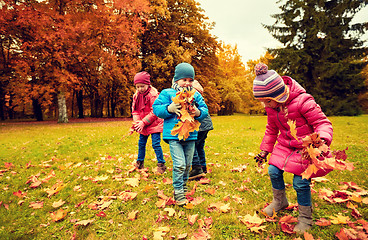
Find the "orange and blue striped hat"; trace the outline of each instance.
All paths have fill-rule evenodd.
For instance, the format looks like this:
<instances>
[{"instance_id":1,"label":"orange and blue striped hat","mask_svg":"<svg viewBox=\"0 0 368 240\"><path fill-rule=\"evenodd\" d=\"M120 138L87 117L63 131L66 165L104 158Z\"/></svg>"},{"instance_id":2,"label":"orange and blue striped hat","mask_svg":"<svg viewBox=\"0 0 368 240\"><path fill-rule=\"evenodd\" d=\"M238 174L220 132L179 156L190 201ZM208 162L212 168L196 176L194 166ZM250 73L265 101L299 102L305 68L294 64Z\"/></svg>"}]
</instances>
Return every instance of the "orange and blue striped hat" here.
<instances>
[{"instance_id":1,"label":"orange and blue striped hat","mask_svg":"<svg viewBox=\"0 0 368 240\"><path fill-rule=\"evenodd\" d=\"M262 63L258 63L255 68L256 77L253 82L253 93L255 98L260 99L271 99L275 101L280 103L284 103L288 98L289 94L288 89L283 80L277 72L273 70L268 70L268 66Z\"/></svg>"}]
</instances>

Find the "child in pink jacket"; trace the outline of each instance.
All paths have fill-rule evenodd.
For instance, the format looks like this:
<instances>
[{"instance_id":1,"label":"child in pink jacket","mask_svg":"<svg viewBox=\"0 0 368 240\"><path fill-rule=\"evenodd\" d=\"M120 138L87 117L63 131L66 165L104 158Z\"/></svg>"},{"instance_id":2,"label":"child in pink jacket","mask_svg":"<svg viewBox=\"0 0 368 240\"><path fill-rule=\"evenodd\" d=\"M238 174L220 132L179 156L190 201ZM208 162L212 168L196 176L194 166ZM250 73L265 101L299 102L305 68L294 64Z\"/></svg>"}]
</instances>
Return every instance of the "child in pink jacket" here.
<instances>
[{"instance_id":1,"label":"child in pink jacket","mask_svg":"<svg viewBox=\"0 0 368 240\"><path fill-rule=\"evenodd\" d=\"M298 207L299 211L298 223L293 230L298 233L302 233L311 228L313 223L312 218L311 192L310 187L310 179L304 179L300 176L308 166L308 161L301 158L302 142L295 139L291 134L290 127L287 120L295 121L297 134L298 139L304 138L314 132L318 133L328 146L331 144L333 133L332 125L312 96L305 91L296 81L289 77L285 76L281 77L273 70L268 70L267 65L261 63L256 65L255 69L256 77L253 83L253 93L255 97L264 104L267 115L267 124L265 133L260 147L261 151L255 158L258 162L266 161L268 153L271 153L268 171L271 180L273 193L273 202L262 211L269 216L272 216L274 211L277 212L288 207L288 201L286 197L283 175L284 171L294 173L293 186L297 194Z\"/></svg>"},{"instance_id":2,"label":"child in pink jacket","mask_svg":"<svg viewBox=\"0 0 368 240\"><path fill-rule=\"evenodd\" d=\"M161 174L165 172L166 168L162 150L160 142L161 142L161 134L163 130L163 120L154 115L152 110L152 106L159 94L156 88L152 87L150 81L150 75L146 72L143 71L136 74L134 78L134 83L137 91L133 96L132 112L134 124L134 128L140 135L138 145L138 156L136 164L136 168L140 169L144 168L144 162L146 150L146 146L149 135L151 135L152 142L152 146L155 152L158 163L157 164L157 172Z\"/></svg>"}]
</instances>

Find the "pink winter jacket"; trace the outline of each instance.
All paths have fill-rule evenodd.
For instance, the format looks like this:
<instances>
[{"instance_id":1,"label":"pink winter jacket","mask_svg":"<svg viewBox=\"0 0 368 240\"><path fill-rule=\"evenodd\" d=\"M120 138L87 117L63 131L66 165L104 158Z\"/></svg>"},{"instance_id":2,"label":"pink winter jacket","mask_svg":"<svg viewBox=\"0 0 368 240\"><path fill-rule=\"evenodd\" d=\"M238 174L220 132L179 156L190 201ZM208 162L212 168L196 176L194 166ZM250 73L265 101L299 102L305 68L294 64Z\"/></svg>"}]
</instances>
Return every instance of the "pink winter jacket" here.
<instances>
[{"instance_id":1,"label":"pink winter jacket","mask_svg":"<svg viewBox=\"0 0 368 240\"><path fill-rule=\"evenodd\" d=\"M289 87L290 93L288 100L283 105L286 109L286 111L282 111L270 108L265 108L268 116L266 130L260 148L265 151L272 153L269 162L269 164L273 165L284 171L299 175L308 167L308 161L301 158L302 141L298 141L291 135L290 128L287 122L290 119L296 122L297 137L301 139L314 132L319 133L320 137L326 141L328 146L330 145L333 137L333 130L332 125L312 96L306 92L304 88L299 85L296 81L289 77L283 76L284 83ZM324 171L311 177L321 176L327 174Z\"/></svg>"},{"instance_id":2,"label":"pink winter jacket","mask_svg":"<svg viewBox=\"0 0 368 240\"><path fill-rule=\"evenodd\" d=\"M137 101L138 93L133 94L132 112L133 120L135 121L142 120L145 125L141 133L140 134L147 136L153 133L162 133L163 129L163 119L158 118L157 116L153 114L153 111L152 106L157 97L158 97L159 93L156 88L155 88L151 86L151 89L149 93L144 97L145 103L145 108L142 110L133 110L135 109L135 105Z\"/></svg>"}]
</instances>

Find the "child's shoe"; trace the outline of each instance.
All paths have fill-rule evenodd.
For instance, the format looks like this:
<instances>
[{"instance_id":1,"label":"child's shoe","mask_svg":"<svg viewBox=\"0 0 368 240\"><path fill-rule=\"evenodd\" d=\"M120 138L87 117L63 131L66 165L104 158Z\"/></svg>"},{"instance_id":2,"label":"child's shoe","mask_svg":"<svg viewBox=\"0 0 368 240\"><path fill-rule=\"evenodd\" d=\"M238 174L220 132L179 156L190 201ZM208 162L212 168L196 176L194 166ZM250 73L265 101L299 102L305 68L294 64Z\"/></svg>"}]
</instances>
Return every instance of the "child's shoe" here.
<instances>
[{"instance_id":1,"label":"child's shoe","mask_svg":"<svg viewBox=\"0 0 368 240\"><path fill-rule=\"evenodd\" d=\"M174 190L174 197L176 204L176 205L181 206L186 205L188 202L183 191L179 192L175 192Z\"/></svg>"},{"instance_id":2,"label":"child's shoe","mask_svg":"<svg viewBox=\"0 0 368 240\"><path fill-rule=\"evenodd\" d=\"M202 168L202 166L193 165L192 168L192 169L189 173L189 177L188 179L190 180L198 178L203 177L206 175L203 171Z\"/></svg>"},{"instance_id":3,"label":"child's shoe","mask_svg":"<svg viewBox=\"0 0 368 240\"><path fill-rule=\"evenodd\" d=\"M159 174L163 174L165 172L167 168L164 163L158 163L157 166L157 171Z\"/></svg>"},{"instance_id":4,"label":"child's shoe","mask_svg":"<svg viewBox=\"0 0 368 240\"><path fill-rule=\"evenodd\" d=\"M298 205L299 213L298 222L294 229L294 231L298 234L302 234L306 231L310 230L313 224L312 213L312 206L306 206Z\"/></svg>"},{"instance_id":5,"label":"child's shoe","mask_svg":"<svg viewBox=\"0 0 368 240\"><path fill-rule=\"evenodd\" d=\"M281 190L279 190L272 188L273 192L273 200L271 204L266 207L263 211L268 216L273 216L274 212L276 213L288 207L289 204L287 199L285 189Z\"/></svg>"},{"instance_id":6,"label":"child's shoe","mask_svg":"<svg viewBox=\"0 0 368 240\"><path fill-rule=\"evenodd\" d=\"M206 165L201 167L203 168L202 169L205 174L207 174L207 169Z\"/></svg>"},{"instance_id":7,"label":"child's shoe","mask_svg":"<svg viewBox=\"0 0 368 240\"><path fill-rule=\"evenodd\" d=\"M144 161L136 161L135 166L137 169L143 169L144 167Z\"/></svg>"}]
</instances>

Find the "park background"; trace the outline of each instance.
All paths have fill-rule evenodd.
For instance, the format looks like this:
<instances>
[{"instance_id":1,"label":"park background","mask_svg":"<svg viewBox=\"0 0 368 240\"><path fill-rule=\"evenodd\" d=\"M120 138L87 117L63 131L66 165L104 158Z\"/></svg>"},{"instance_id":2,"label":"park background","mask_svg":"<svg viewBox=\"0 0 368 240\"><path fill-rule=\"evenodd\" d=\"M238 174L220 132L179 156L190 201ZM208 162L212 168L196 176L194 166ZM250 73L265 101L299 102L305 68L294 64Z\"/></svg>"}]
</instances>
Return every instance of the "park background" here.
<instances>
[{"instance_id":1,"label":"park background","mask_svg":"<svg viewBox=\"0 0 368 240\"><path fill-rule=\"evenodd\" d=\"M0 239L210 239L331 239L346 239L367 238L368 230L367 189L366 175L368 151L367 112L368 107L367 77L366 21L354 22L354 15L367 7L367 1L299 1L291 0L271 3L280 7L272 22L254 26L265 29L281 44L276 47L271 46L261 55L254 59L239 54L238 46L213 34L214 24L196 0L122 0L116 1L82 0L20 1L0 0ZM334 128L333 150L344 150L355 167L352 172L335 170L322 179L313 182L313 219L320 224L314 226L309 235L297 236L290 231L298 214L295 205L270 220L257 213L272 199L271 187L265 170L256 165L253 158L258 153L267 120L262 106L252 97L253 68L260 60L282 74L291 75L310 92L328 115ZM209 170L205 180L189 182L193 206L188 209L169 204L172 192L169 149L167 144L162 144L169 169L163 176L155 173L156 160L152 149L147 150L146 171L137 172L132 166L136 158L138 134L129 135L131 98L134 92L133 76L143 69L151 74L152 84L160 90L170 87L175 66L184 60L195 67L196 77L205 88L204 96L211 112L215 130L210 132L206 146ZM296 197L292 187L292 174L285 174L290 203L296 203ZM254 37L245 29L238 29L250 38Z\"/></svg>"},{"instance_id":2,"label":"park background","mask_svg":"<svg viewBox=\"0 0 368 240\"><path fill-rule=\"evenodd\" d=\"M1 120L23 119L52 120L67 122L69 118L99 117L129 117L132 98L134 91L133 78L136 73L143 70L150 73L153 86L160 90L170 87L175 66L181 62L189 62L195 67L196 77L205 88L204 96L211 114L230 115L236 112L248 114L264 114L263 108L252 96L253 67L256 63L262 61L283 75L290 75L312 94L327 115L358 115L368 111L367 77L367 52L366 35L367 23L364 18L359 22L353 17L366 7L368 1L274 1L273 3L279 10L265 19L273 18L273 22L255 24L253 28L266 29L279 44L275 47L270 46L259 58L253 60L239 54L237 44L226 42L213 34L214 22L207 17L199 2L191 0L170 0L68 1L14 1L6 0L0 2L0 116ZM256 38L256 34L249 34L245 28L238 31L249 39Z\"/></svg>"}]
</instances>

